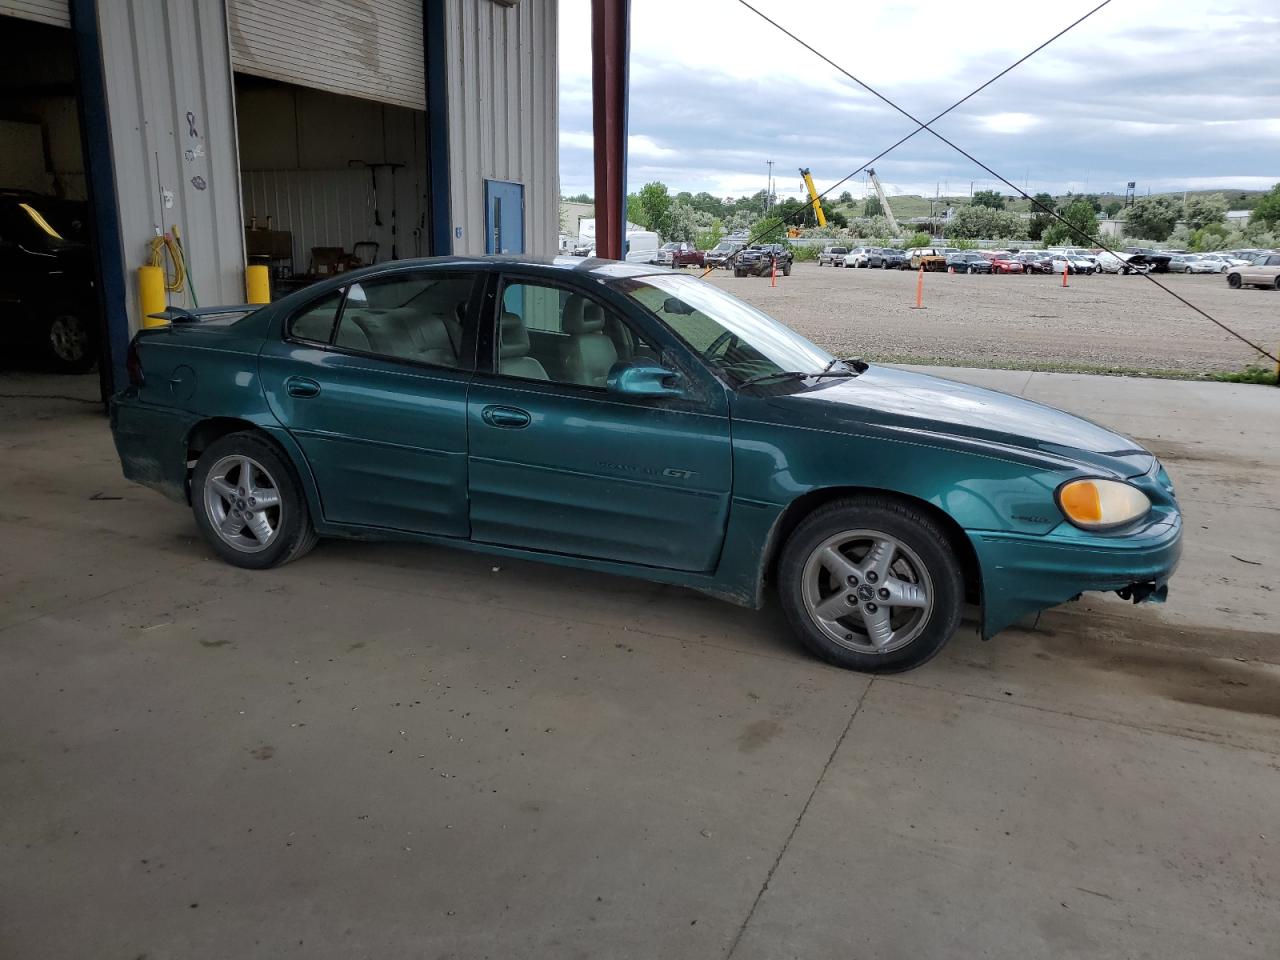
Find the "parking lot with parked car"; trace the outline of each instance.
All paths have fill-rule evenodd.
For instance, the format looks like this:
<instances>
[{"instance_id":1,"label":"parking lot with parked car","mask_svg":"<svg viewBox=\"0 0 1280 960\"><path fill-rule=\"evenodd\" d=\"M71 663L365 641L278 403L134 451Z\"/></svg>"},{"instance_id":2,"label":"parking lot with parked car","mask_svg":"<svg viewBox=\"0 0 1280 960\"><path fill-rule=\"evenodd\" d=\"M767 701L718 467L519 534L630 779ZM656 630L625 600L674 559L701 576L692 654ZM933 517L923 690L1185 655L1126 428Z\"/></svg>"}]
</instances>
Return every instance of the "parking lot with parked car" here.
<instances>
[{"instance_id":1,"label":"parking lot with parked car","mask_svg":"<svg viewBox=\"0 0 1280 960\"><path fill-rule=\"evenodd\" d=\"M1187 376L1240 370L1258 359L1255 353L1136 274L1069 274L1069 287L1061 287L1061 274L974 276L927 273L924 286L924 310L914 310L916 275L892 270L827 271L800 262L788 280L776 286L741 283L717 273L713 281L771 313L816 342L842 355L1046 369L1168 371ZM1185 295L1256 342L1267 344L1276 341L1276 312L1280 303L1269 290L1230 288L1230 275L1160 274L1160 282ZM1258 287L1274 285L1280 259L1275 266L1256 267Z\"/></svg>"}]
</instances>

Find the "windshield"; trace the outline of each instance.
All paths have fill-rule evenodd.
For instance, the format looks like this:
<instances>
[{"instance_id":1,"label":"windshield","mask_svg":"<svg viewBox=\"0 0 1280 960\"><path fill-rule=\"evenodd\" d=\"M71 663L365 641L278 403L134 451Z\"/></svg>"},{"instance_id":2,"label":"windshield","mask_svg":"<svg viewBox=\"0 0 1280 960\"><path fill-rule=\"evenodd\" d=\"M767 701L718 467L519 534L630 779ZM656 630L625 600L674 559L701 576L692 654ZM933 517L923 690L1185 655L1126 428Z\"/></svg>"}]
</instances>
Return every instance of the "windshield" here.
<instances>
[{"instance_id":1,"label":"windshield","mask_svg":"<svg viewBox=\"0 0 1280 960\"><path fill-rule=\"evenodd\" d=\"M615 281L614 287L657 317L711 365L738 384L759 376L789 371L822 372L834 361L832 356L762 312L714 286L691 277L675 274L645 276Z\"/></svg>"}]
</instances>

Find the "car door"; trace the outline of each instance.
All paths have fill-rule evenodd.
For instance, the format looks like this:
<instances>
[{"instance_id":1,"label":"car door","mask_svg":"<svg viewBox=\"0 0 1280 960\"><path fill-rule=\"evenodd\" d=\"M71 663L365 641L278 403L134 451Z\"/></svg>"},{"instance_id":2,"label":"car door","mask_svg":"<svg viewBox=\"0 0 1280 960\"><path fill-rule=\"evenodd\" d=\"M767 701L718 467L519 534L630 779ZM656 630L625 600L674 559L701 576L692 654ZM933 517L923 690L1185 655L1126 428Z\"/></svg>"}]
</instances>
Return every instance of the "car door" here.
<instances>
[{"instance_id":1,"label":"car door","mask_svg":"<svg viewBox=\"0 0 1280 960\"><path fill-rule=\"evenodd\" d=\"M482 285L479 273L422 269L369 276L322 295L285 318L279 335L268 342L259 357L260 376L272 411L299 444L317 484L326 521L465 538L468 534L466 395L473 375L475 342L474 300Z\"/></svg>"},{"instance_id":2,"label":"car door","mask_svg":"<svg viewBox=\"0 0 1280 960\"><path fill-rule=\"evenodd\" d=\"M722 387L655 323L631 315L585 289L514 272L494 281L487 298L477 373L468 398L470 515L472 540L518 548L689 571L710 571L717 564L728 517L732 465L727 402ZM606 375L615 361L655 359L680 373L683 397L625 397L607 390Z\"/></svg>"}]
</instances>

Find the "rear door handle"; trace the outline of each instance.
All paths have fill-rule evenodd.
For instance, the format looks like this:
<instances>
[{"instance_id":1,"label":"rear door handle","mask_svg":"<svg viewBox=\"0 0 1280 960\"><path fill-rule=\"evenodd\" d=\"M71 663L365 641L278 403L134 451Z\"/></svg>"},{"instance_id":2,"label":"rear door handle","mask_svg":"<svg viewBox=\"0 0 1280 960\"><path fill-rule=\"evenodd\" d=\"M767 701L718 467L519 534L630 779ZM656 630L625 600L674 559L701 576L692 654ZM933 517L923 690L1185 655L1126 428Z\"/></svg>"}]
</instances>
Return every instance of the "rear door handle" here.
<instances>
[{"instance_id":1,"label":"rear door handle","mask_svg":"<svg viewBox=\"0 0 1280 960\"><path fill-rule=\"evenodd\" d=\"M299 377L291 377L286 382L287 393L290 397L299 398L310 398L318 396L322 390L318 382L310 379Z\"/></svg>"},{"instance_id":2,"label":"rear door handle","mask_svg":"<svg viewBox=\"0 0 1280 960\"><path fill-rule=\"evenodd\" d=\"M481 412L481 418L488 424L495 427L511 429L520 429L528 426L531 421L531 415L526 411L514 407L495 405L484 406Z\"/></svg>"}]
</instances>

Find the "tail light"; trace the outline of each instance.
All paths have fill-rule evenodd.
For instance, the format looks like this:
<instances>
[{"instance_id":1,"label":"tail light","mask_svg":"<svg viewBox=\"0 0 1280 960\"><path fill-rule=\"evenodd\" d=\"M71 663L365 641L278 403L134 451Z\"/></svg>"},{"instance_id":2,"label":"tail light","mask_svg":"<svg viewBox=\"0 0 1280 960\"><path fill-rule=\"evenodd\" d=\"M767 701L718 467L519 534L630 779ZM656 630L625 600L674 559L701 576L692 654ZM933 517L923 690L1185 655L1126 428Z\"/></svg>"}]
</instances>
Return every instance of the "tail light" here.
<instances>
[{"instance_id":1,"label":"tail light","mask_svg":"<svg viewBox=\"0 0 1280 960\"><path fill-rule=\"evenodd\" d=\"M129 343L126 359L126 368L130 384L136 387L142 387L146 382L138 348L138 339L136 335Z\"/></svg>"}]
</instances>

